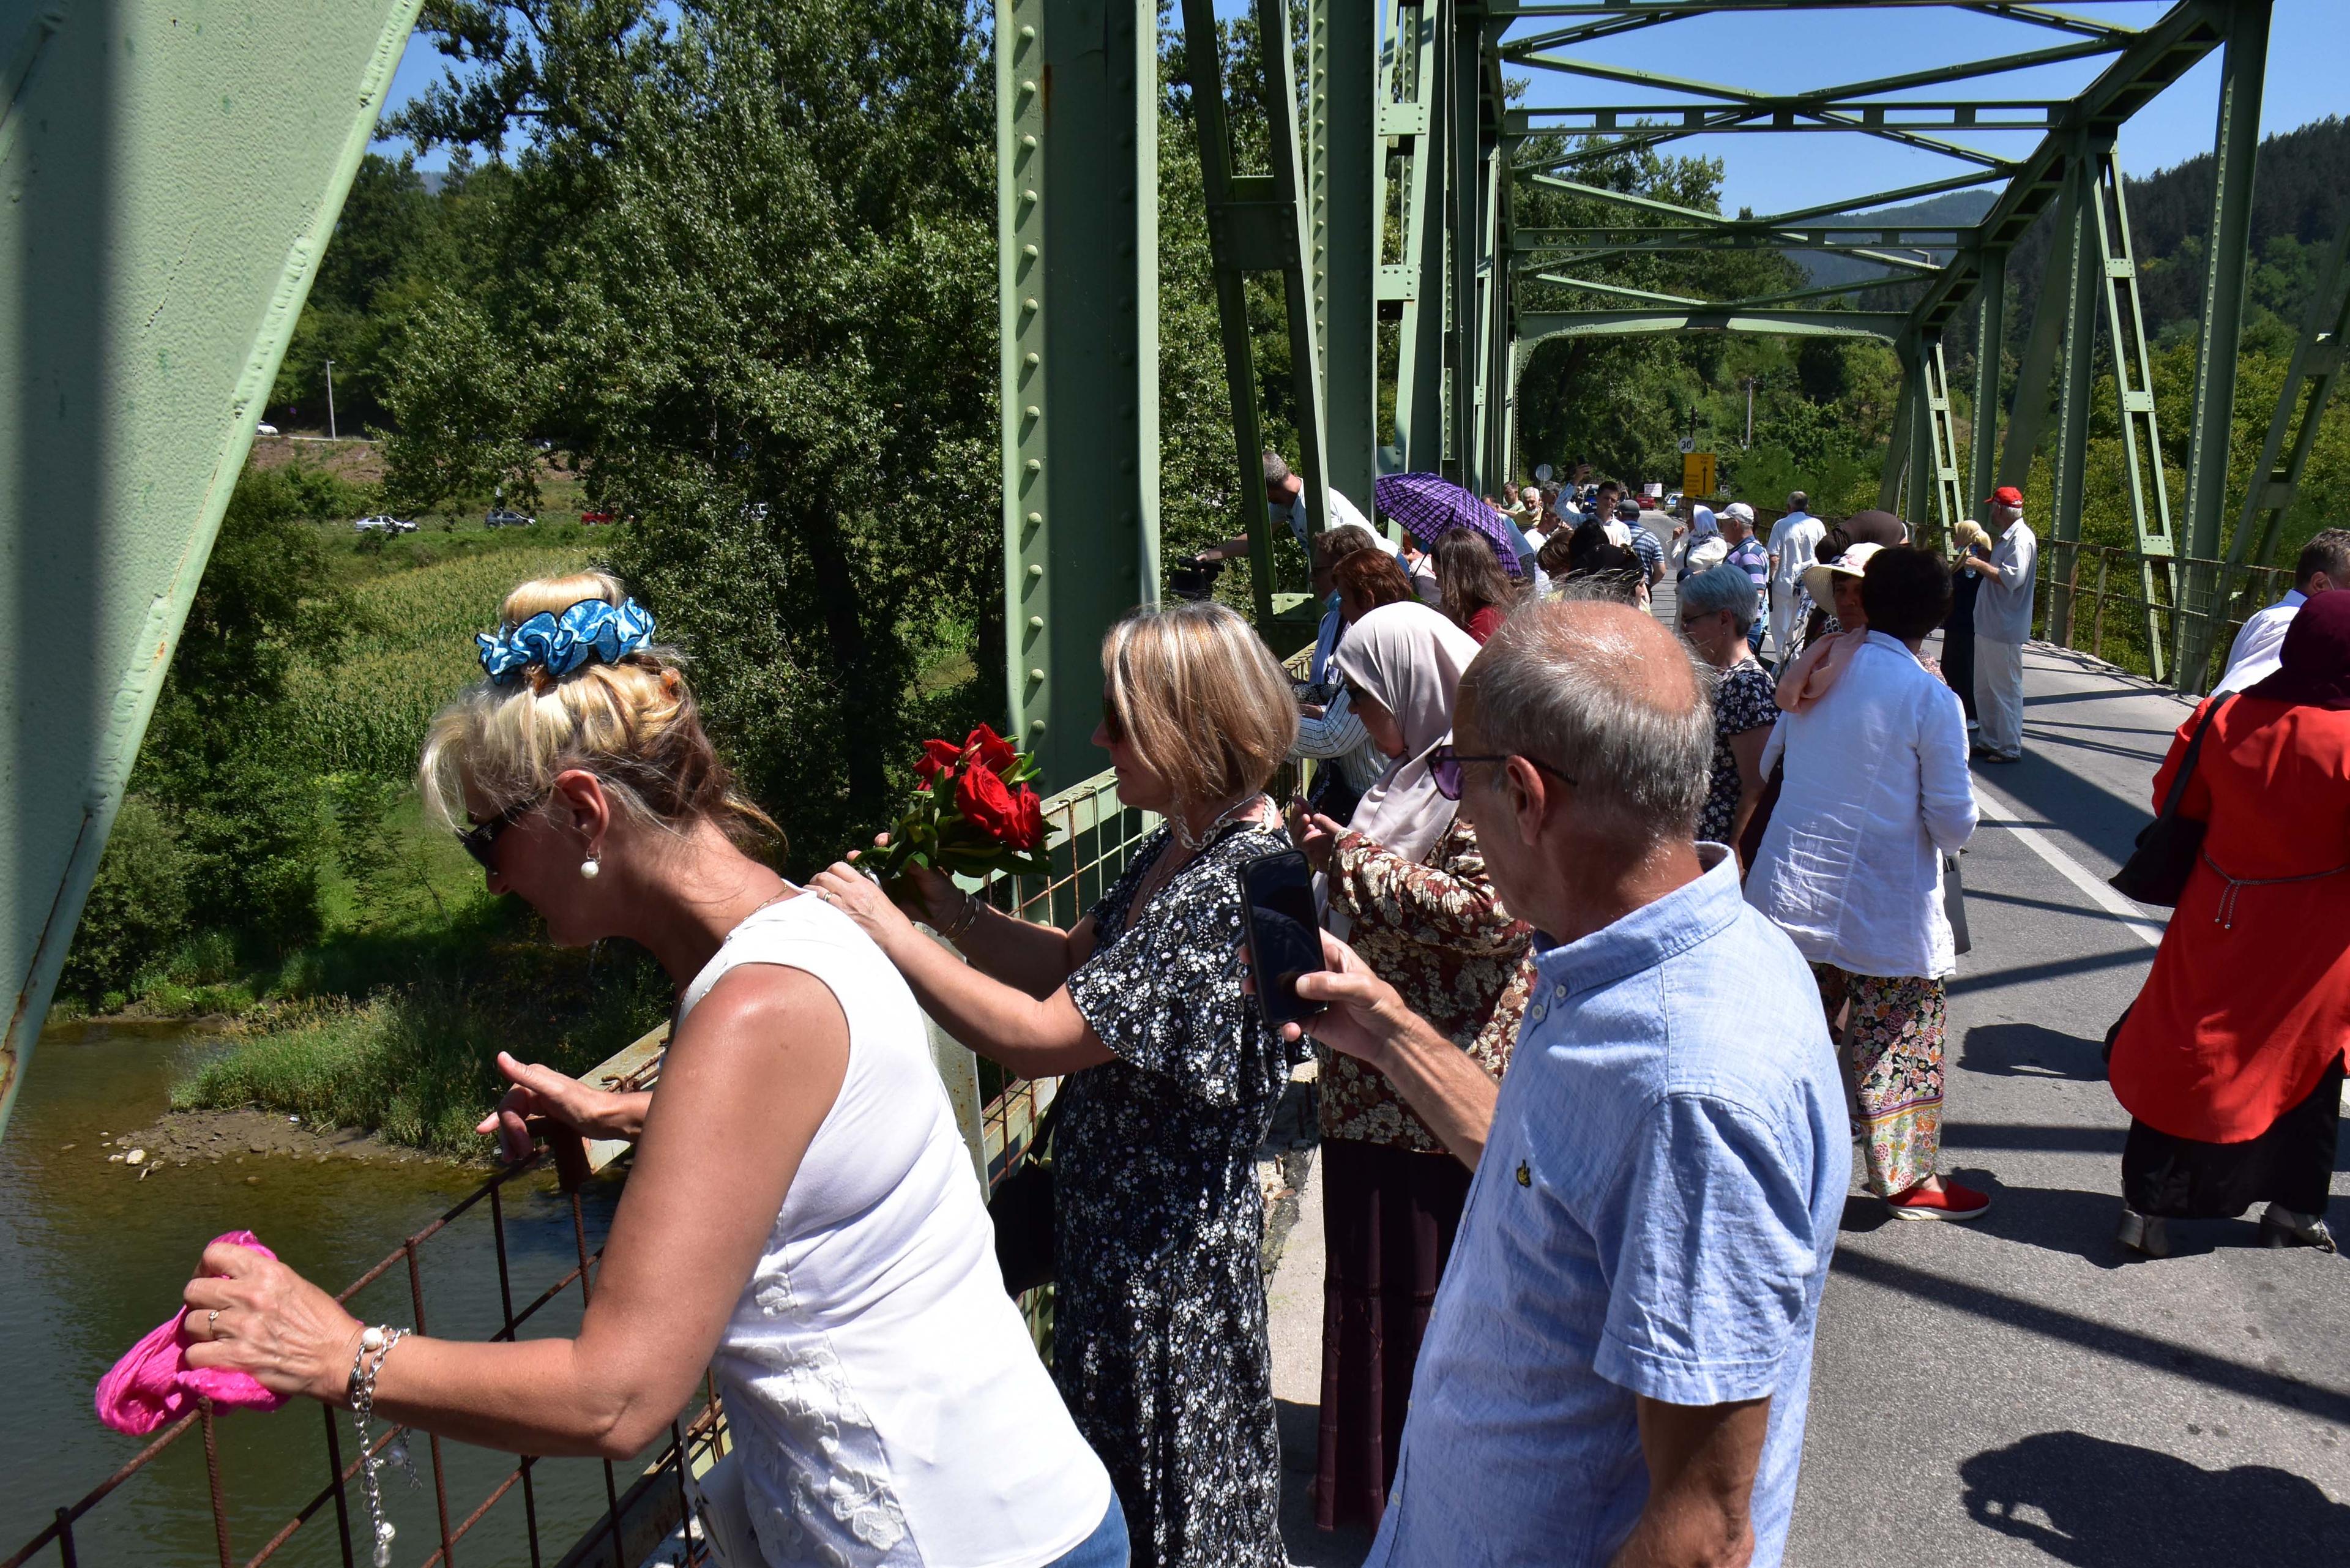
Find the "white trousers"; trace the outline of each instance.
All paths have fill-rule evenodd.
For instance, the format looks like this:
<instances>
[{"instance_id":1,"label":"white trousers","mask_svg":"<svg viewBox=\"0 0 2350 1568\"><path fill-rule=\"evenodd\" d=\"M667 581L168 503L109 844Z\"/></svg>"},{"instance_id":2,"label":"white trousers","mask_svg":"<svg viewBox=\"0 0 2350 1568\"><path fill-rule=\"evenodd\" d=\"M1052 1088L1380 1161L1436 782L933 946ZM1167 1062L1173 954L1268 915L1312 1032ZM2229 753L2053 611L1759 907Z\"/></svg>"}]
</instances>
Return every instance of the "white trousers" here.
<instances>
[{"instance_id":1,"label":"white trousers","mask_svg":"<svg viewBox=\"0 0 2350 1568\"><path fill-rule=\"evenodd\" d=\"M1782 662L1786 659L1790 632L1790 622L1794 603L1794 588L1773 580L1768 586L1769 622L1772 658Z\"/></svg>"},{"instance_id":2,"label":"white trousers","mask_svg":"<svg viewBox=\"0 0 2350 1568\"><path fill-rule=\"evenodd\" d=\"M1975 697L1980 725L1979 741L1982 747L2006 754L2017 754L2022 751L2022 645L1982 639L1979 634L1975 639L1974 664Z\"/></svg>"}]
</instances>

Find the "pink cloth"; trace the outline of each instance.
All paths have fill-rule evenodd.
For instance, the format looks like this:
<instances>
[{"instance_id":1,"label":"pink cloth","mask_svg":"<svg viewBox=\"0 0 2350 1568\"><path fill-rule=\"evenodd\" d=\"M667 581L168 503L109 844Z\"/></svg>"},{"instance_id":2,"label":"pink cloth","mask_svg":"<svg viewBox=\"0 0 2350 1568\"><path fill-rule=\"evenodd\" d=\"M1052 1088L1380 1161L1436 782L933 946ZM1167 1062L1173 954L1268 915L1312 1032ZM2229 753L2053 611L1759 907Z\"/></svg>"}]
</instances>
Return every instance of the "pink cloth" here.
<instances>
[{"instance_id":1,"label":"pink cloth","mask_svg":"<svg viewBox=\"0 0 2350 1568\"><path fill-rule=\"evenodd\" d=\"M274 1411L286 1404L287 1397L270 1392L246 1373L191 1367L185 1366L184 1350L192 1340L182 1332L189 1309L184 1308L144 1336L101 1379L94 1395L98 1416L106 1425L127 1435L144 1437L192 1409L196 1397L209 1397L216 1407ZM276 1256L248 1231L225 1233L215 1241L243 1246L273 1259Z\"/></svg>"},{"instance_id":2,"label":"pink cloth","mask_svg":"<svg viewBox=\"0 0 2350 1568\"><path fill-rule=\"evenodd\" d=\"M1784 711L1801 711L1820 700L1835 684L1865 639L1860 633L1835 633L1814 641L1779 679L1775 695L1776 705Z\"/></svg>"}]
</instances>

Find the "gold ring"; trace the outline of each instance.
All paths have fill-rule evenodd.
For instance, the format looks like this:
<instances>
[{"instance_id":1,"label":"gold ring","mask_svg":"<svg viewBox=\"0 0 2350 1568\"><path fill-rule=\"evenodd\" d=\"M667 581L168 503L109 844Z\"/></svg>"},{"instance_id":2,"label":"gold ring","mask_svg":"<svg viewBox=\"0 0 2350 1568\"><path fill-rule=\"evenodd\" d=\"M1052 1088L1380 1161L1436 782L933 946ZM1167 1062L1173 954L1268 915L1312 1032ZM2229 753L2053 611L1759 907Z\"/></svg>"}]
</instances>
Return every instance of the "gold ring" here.
<instances>
[{"instance_id":1,"label":"gold ring","mask_svg":"<svg viewBox=\"0 0 2350 1568\"><path fill-rule=\"evenodd\" d=\"M212 1309L208 1312L207 1322L207 1332L208 1337L217 1337L217 1320L221 1314L221 1309Z\"/></svg>"}]
</instances>

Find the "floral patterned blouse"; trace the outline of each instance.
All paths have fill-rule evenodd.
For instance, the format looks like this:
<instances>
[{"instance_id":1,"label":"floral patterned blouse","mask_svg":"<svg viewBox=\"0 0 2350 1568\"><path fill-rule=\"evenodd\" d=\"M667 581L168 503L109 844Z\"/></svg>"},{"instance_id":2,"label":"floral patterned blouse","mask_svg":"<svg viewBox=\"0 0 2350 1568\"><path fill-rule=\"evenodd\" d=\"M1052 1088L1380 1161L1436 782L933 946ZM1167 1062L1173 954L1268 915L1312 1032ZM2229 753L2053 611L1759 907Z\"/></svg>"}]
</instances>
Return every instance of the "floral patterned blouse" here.
<instances>
[{"instance_id":1,"label":"floral patterned blouse","mask_svg":"<svg viewBox=\"0 0 2350 1568\"><path fill-rule=\"evenodd\" d=\"M1347 832L1335 845L1328 872L1329 903L1352 919L1347 941L1380 976L1397 988L1406 1003L1498 1077L1505 1069L1532 985L1531 927L1507 913L1488 880L1473 829L1459 817L1422 862L1410 862L1358 833ZM1446 1148L1407 1106L1385 1075L1352 1058L1320 1045L1320 1129L1323 1136L1440 1154Z\"/></svg>"}]
</instances>

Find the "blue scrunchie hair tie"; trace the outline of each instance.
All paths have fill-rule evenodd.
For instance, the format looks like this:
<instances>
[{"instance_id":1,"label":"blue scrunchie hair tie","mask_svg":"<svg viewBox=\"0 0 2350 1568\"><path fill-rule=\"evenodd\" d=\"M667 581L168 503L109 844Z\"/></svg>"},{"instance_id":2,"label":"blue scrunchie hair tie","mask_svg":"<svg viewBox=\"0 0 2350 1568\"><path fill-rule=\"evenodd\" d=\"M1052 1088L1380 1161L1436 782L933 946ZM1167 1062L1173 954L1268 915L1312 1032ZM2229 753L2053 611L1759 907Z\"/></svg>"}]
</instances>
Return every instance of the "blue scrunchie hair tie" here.
<instances>
[{"instance_id":1,"label":"blue scrunchie hair tie","mask_svg":"<svg viewBox=\"0 0 2350 1568\"><path fill-rule=\"evenodd\" d=\"M577 601L560 615L541 611L518 625L503 628L497 635L476 634L480 660L492 683L505 684L531 665L539 665L558 679L596 661L613 663L649 646L655 629L655 618L631 597L617 607L600 598Z\"/></svg>"}]
</instances>

